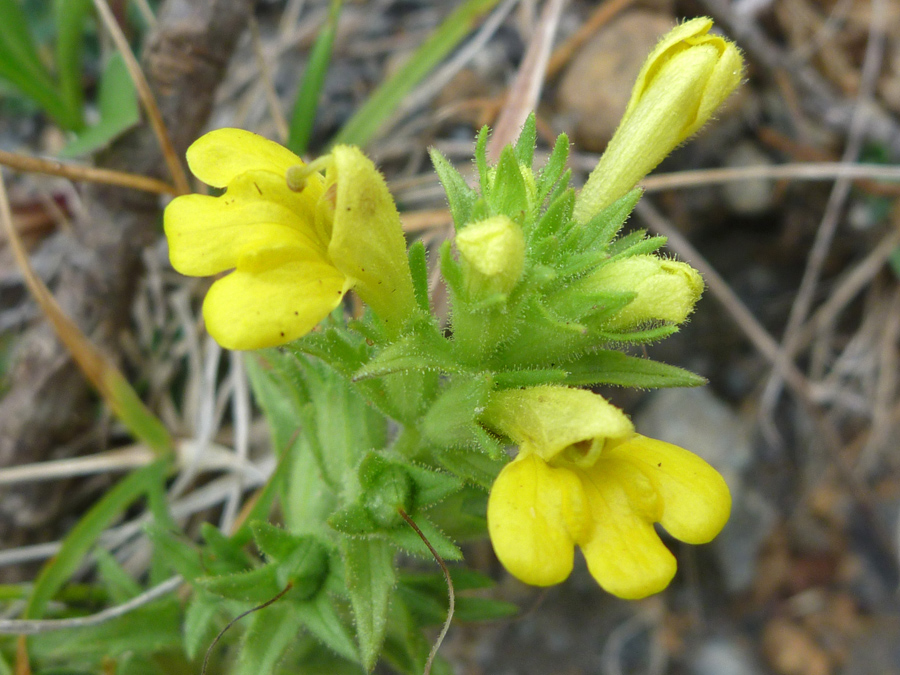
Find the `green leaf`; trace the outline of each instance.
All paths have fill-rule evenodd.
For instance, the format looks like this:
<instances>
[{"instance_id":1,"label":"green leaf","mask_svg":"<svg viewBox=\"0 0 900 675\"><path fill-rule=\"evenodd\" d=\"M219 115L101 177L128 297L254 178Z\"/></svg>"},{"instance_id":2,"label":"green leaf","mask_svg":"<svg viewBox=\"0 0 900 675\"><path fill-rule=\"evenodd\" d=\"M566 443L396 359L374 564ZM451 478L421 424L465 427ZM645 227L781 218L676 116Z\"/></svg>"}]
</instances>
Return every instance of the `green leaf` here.
<instances>
[{"instance_id":1,"label":"green leaf","mask_svg":"<svg viewBox=\"0 0 900 675\"><path fill-rule=\"evenodd\" d=\"M462 559L462 553L452 540L445 535L441 530L421 514L417 514L413 519L425 537L440 556L445 560L457 561ZM394 529L382 532L382 536L386 537L394 544L408 553L426 559L433 559L433 555L418 533L409 526L405 524Z\"/></svg>"},{"instance_id":2,"label":"green leaf","mask_svg":"<svg viewBox=\"0 0 900 675\"><path fill-rule=\"evenodd\" d=\"M41 618L48 603L68 579L82 564L85 556L105 529L109 527L134 501L146 494L152 484L164 481L167 463L158 461L132 473L103 495L78 522L65 538L59 551L42 569L39 574L24 614L24 618L35 619Z\"/></svg>"},{"instance_id":3,"label":"green leaf","mask_svg":"<svg viewBox=\"0 0 900 675\"><path fill-rule=\"evenodd\" d=\"M154 555L164 561L167 570L173 570L190 582L208 572L202 563L199 549L191 542L156 524L152 524L145 527L145 532L154 545Z\"/></svg>"},{"instance_id":4,"label":"green leaf","mask_svg":"<svg viewBox=\"0 0 900 675\"><path fill-rule=\"evenodd\" d=\"M313 128L321 94L330 63L337 26L343 4L342 0L331 0L329 12L324 25L320 30L309 56L303 78L294 103L286 147L299 155L306 153Z\"/></svg>"},{"instance_id":5,"label":"green leaf","mask_svg":"<svg viewBox=\"0 0 900 675\"><path fill-rule=\"evenodd\" d=\"M417 240L409 246L408 256L415 297L418 305L421 310L427 314L431 312L430 307L428 289L429 284L427 262L427 252L422 240Z\"/></svg>"},{"instance_id":6,"label":"green leaf","mask_svg":"<svg viewBox=\"0 0 900 675\"><path fill-rule=\"evenodd\" d=\"M597 384L609 384L628 387L652 389L656 388L701 386L707 383L706 379L687 370L674 366L644 358L630 356L614 350L605 350L585 355L568 365L569 374L564 383L575 386L585 386Z\"/></svg>"},{"instance_id":7,"label":"green leaf","mask_svg":"<svg viewBox=\"0 0 900 675\"><path fill-rule=\"evenodd\" d=\"M97 571L111 599L114 604L121 604L140 594L143 589L124 569L111 554L103 549L97 549L94 553L94 557L97 563Z\"/></svg>"},{"instance_id":8,"label":"green leaf","mask_svg":"<svg viewBox=\"0 0 900 675\"><path fill-rule=\"evenodd\" d=\"M568 374L568 370L559 369L522 369L503 371L494 374L494 382L497 389L505 389L537 386L564 381Z\"/></svg>"},{"instance_id":9,"label":"green leaf","mask_svg":"<svg viewBox=\"0 0 900 675\"><path fill-rule=\"evenodd\" d=\"M389 543L376 539L344 539L343 552L347 577L347 589L350 597L363 664L367 671L371 671L376 664L386 632L388 610L393 588L396 580L393 562L395 549Z\"/></svg>"},{"instance_id":10,"label":"green leaf","mask_svg":"<svg viewBox=\"0 0 900 675\"><path fill-rule=\"evenodd\" d=\"M81 116L83 104L82 69L82 56L84 48L84 38L85 20L91 13L93 6L91 0L54 0L53 7L57 32L56 43L56 63L61 93L69 109Z\"/></svg>"},{"instance_id":11,"label":"green leaf","mask_svg":"<svg viewBox=\"0 0 900 675\"><path fill-rule=\"evenodd\" d=\"M29 26L17 0L0 0L0 78L4 79L26 96L38 104L64 129L76 129L80 124L80 110L74 110L68 107L64 98L58 90L55 82L45 67L34 44Z\"/></svg>"},{"instance_id":12,"label":"green leaf","mask_svg":"<svg viewBox=\"0 0 900 675\"><path fill-rule=\"evenodd\" d=\"M333 140L331 145L348 144L364 147L377 133L384 121L392 115L406 94L427 76L434 68L472 29L478 20L496 4L499 0L467 0L450 14L408 59L405 63L384 81L343 127Z\"/></svg>"},{"instance_id":13,"label":"green leaf","mask_svg":"<svg viewBox=\"0 0 900 675\"><path fill-rule=\"evenodd\" d=\"M127 613L115 619L95 626L48 632L33 636L29 640L29 656L38 661L52 661L71 664L86 656L96 660L103 658L114 658L129 653L152 654L169 650L180 650L182 639L180 628L181 620L180 602L174 597L166 597Z\"/></svg>"},{"instance_id":14,"label":"green leaf","mask_svg":"<svg viewBox=\"0 0 900 675\"><path fill-rule=\"evenodd\" d=\"M195 589L185 611L184 624L184 648L189 658L193 660L206 649L218 631L219 623L217 618L223 607L222 599L199 589Z\"/></svg>"},{"instance_id":15,"label":"green leaf","mask_svg":"<svg viewBox=\"0 0 900 675\"><path fill-rule=\"evenodd\" d=\"M271 564L250 571L228 574L220 576L199 578L196 583L204 590L210 593L229 599L258 604L266 603L285 589L278 583L276 566Z\"/></svg>"},{"instance_id":16,"label":"green leaf","mask_svg":"<svg viewBox=\"0 0 900 675\"><path fill-rule=\"evenodd\" d=\"M98 100L99 122L79 133L76 138L65 147L59 155L65 158L70 158L91 153L103 148L140 121L140 110L135 89L128 72L121 54L115 53L109 59L103 72L99 87Z\"/></svg>"},{"instance_id":17,"label":"green leaf","mask_svg":"<svg viewBox=\"0 0 900 675\"><path fill-rule=\"evenodd\" d=\"M436 172L444 188L456 231L460 230L472 221L473 207L479 195L471 188L457 169L436 148L431 148L429 152Z\"/></svg>"},{"instance_id":18,"label":"green leaf","mask_svg":"<svg viewBox=\"0 0 900 675\"><path fill-rule=\"evenodd\" d=\"M460 377L454 378L432 405L422 422L423 433L430 442L442 447L457 447L473 441L472 426L477 415L477 411L485 406L493 384L490 377L482 374L464 378Z\"/></svg>"},{"instance_id":19,"label":"green leaf","mask_svg":"<svg viewBox=\"0 0 900 675\"><path fill-rule=\"evenodd\" d=\"M335 609L333 602L326 594L321 594L311 601L297 604L296 609L298 618L311 633L326 646L342 657L355 662L359 661L359 653L351 632Z\"/></svg>"},{"instance_id":20,"label":"green leaf","mask_svg":"<svg viewBox=\"0 0 900 675\"><path fill-rule=\"evenodd\" d=\"M298 630L297 619L293 605L285 602L278 602L251 614L249 627L242 642L236 675L268 675L276 672L276 668L286 652L296 642Z\"/></svg>"},{"instance_id":21,"label":"green leaf","mask_svg":"<svg viewBox=\"0 0 900 675\"><path fill-rule=\"evenodd\" d=\"M440 449L435 452L437 461L450 472L470 482L489 490L499 472L507 462L492 458L480 451L464 449Z\"/></svg>"},{"instance_id":22,"label":"green leaf","mask_svg":"<svg viewBox=\"0 0 900 675\"><path fill-rule=\"evenodd\" d=\"M455 357L451 343L442 336L431 322L422 322L415 327L413 331L404 336L386 348L366 365L354 374L355 381L409 371L430 372L428 371L460 372L464 370Z\"/></svg>"}]
</instances>

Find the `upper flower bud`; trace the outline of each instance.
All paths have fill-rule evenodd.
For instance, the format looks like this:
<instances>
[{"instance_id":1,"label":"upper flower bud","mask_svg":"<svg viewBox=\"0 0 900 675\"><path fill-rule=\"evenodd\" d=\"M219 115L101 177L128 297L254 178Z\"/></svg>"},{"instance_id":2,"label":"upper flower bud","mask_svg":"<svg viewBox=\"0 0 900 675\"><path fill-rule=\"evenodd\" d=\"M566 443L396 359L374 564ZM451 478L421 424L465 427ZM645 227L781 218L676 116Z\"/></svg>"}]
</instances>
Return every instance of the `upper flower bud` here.
<instances>
[{"instance_id":1,"label":"upper flower bud","mask_svg":"<svg viewBox=\"0 0 900 675\"><path fill-rule=\"evenodd\" d=\"M743 59L736 46L722 37L708 34L713 21L705 16L678 25L662 39L648 58L639 74L623 117L605 152L578 197L574 213L576 221L585 222L629 191L676 147L700 129L740 82L743 74Z\"/></svg>"},{"instance_id":2,"label":"upper flower bud","mask_svg":"<svg viewBox=\"0 0 900 675\"><path fill-rule=\"evenodd\" d=\"M522 275L525 253L525 242L521 227L505 215L498 215L467 226L456 235L456 245L459 250L467 292L471 298L483 297L494 294L507 294L514 288Z\"/></svg>"}]
</instances>

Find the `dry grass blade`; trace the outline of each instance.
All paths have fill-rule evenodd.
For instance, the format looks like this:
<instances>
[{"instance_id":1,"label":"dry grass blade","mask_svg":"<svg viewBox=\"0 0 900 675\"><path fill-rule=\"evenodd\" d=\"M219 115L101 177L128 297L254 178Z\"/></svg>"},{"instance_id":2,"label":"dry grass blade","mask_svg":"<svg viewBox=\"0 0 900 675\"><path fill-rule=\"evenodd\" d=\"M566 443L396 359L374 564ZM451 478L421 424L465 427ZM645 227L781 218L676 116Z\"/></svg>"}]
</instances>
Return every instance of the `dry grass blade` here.
<instances>
[{"instance_id":1,"label":"dry grass blade","mask_svg":"<svg viewBox=\"0 0 900 675\"><path fill-rule=\"evenodd\" d=\"M178 190L169 184L154 178L107 169L69 164L53 160L47 160L4 151L0 149L0 164L19 171L38 173L63 177L74 181L89 182L126 187L158 194L178 195Z\"/></svg>"},{"instance_id":2,"label":"dry grass blade","mask_svg":"<svg viewBox=\"0 0 900 675\"><path fill-rule=\"evenodd\" d=\"M289 125L281 109L280 104L263 48L258 22L252 15L249 25L251 33L252 42L255 59L258 67L261 84L264 90L268 106L280 140L283 143L287 142L289 134Z\"/></svg>"},{"instance_id":3,"label":"dry grass blade","mask_svg":"<svg viewBox=\"0 0 900 675\"><path fill-rule=\"evenodd\" d=\"M606 0L597 7L587 21L562 45L554 51L547 67L546 77L551 78L558 73L587 40L591 38L597 30L619 13L633 3L633 0Z\"/></svg>"},{"instance_id":4,"label":"dry grass blade","mask_svg":"<svg viewBox=\"0 0 900 675\"><path fill-rule=\"evenodd\" d=\"M851 183L846 179L838 179L833 187L804 272L786 327L778 359L767 383L761 401L761 407L764 414L771 415L781 392L781 372L787 363L795 356L800 339L802 325L810 311L824 264L838 225L843 206L849 194ZM860 87L843 157L843 163L853 163L862 149L869 117L868 102L872 99L883 61L886 37L883 22L886 10L884 0L873 0L868 40L861 76Z\"/></svg>"},{"instance_id":5,"label":"dry grass blade","mask_svg":"<svg viewBox=\"0 0 900 675\"><path fill-rule=\"evenodd\" d=\"M66 619L34 620L20 620L0 619L0 634L31 635L61 630L96 626L124 615L150 603L177 589L184 580L179 576L174 576L126 602L91 615Z\"/></svg>"},{"instance_id":6,"label":"dry grass blade","mask_svg":"<svg viewBox=\"0 0 900 675\"><path fill-rule=\"evenodd\" d=\"M148 82L106 0L94 0L94 4L123 59L149 119L151 125L160 143L160 147L179 194L186 194L191 191L184 168L175 151L158 106Z\"/></svg>"},{"instance_id":7,"label":"dry grass blade","mask_svg":"<svg viewBox=\"0 0 900 675\"><path fill-rule=\"evenodd\" d=\"M527 116L535 110L543 85L553 42L566 0L547 0L538 23L538 27L531 39L526 53L494 128L487 147L487 159L492 162L497 161L504 146L514 141L525 122Z\"/></svg>"}]
</instances>

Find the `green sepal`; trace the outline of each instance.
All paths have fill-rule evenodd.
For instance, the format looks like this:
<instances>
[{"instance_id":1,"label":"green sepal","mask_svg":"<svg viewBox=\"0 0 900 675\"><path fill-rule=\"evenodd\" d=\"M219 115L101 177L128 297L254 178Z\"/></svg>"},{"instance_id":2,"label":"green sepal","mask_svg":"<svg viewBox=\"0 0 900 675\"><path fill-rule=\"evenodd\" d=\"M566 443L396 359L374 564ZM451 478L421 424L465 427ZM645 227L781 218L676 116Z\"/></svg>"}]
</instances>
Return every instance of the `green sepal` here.
<instances>
[{"instance_id":1,"label":"green sepal","mask_svg":"<svg viewBox=\"0 0 900 675\"><path fill-rule=\"evenodd\" d=\"M336 531L349 536L368 536L380 531L381 527L376 523L368 510L362 503L354 502L335 511L327 518L328 525Z\"/></svg>"},{"instance_id":2,"label":"green sepal","mask_svg":"<svg viewBox=\"0 0 900 675\"><path fill-rule=\"evenodd\" d=\"M356 633L363 665L367 671L371 671L377 662L387 627L387 618L391 595L396 581L396 572L393 564L395 548L383 540L368 538L363 539L345 538L342 543L342 552L345 565L348 591L355 621Z\"/></svg>"},{"instance_id":3,"label":"green sepal","mask_svg":"<svg viewBox=\"0 0 900 675\"><path fill-rule=\"evenodd\" d=\"M494 359L496 370L505 370L520 367L555 367L560 360L572 358L574 352L585 348L591 344L591 337L587 326L575 320L563 318L554 314L536 298L532 297L528 301L522 314L521 323L528 328L511 337Z\"/></svg>"},{"instance_id":4,"label":"green sepal","mask_svg":"<svg viewBox=\"0 0 900 675\"><path fill-rule=\"evenodd\" d=\"M285 346L285 350L292 353L296 356L303 355L315 356L331 366L343 375L350 375L361 367L370 358L372 350L366 343L365 339L359 336L355 336L347 331L331 326L323 325L321 329L310 333L298 340ZM262 354L270 354L270 350L262 350Z\"/></svg>"},{"instance_id":5,"label":"green sepal","mask_svg":"<svg viewBox=\"0 0 900 675\"><path fill-rule=\"evenodd\" d=\"M340 656L355 662L359 661L359 653L351 632L335 608L334 601L325 594L320 594L312 600L295 604L294 610L298 619L320 642Z\"/></svg>"},{"instance_id":6,"label":"green sepal","mask_svg":"<svg viewBox=\"0 0 900 675\"><path fill-rule=\"evenodd\" d=\"M538 201L542 203L556 186L566 171L569 149L569 140L566 134L559 134L550 155L539 175L537 182ZM567 181L564 181L565 187L567 187Z\"/></svg>"},{"instance_id":7,"label":"green sepal","mask_svg":"<svg viewBox=\"0 0 900 675\"><path fill-rule=\"evenodd\" d=\"M210 555L224 568L236 571L244 570L252 566L249 558L239 545L232 541L211 523L203 522L200 529L201 535L206 543L203 559L208 560Z\"/></svg>"},{"instance_id":8,"label":"green sepal","mask_svg":"<svg viewBox=\"0 0 900 675\"><path fill-rule=\"evenodd\" d=\"M474 431L476 410L483 407L492 388L491 378L484 376L474 376L470 378L454 378L427 412L422 424L422 431L429 442L444 448L457 447L474 441Z\"/></svg>"},{"instance_id":9,"label":"green sepal","mask_svg":"<svg viewBox=\"0 0 900 675\"><path fill-rule=\"evenodd\" d=\"M525 207L528 203L528 195L525 183L515 152L511 146L506 146L502 151L498 162L495 168L491 189L484 195L494 215L500 214L505 215L515 222L522 224L526 213Z\"/></svg>"},{"instance_id":10,"label":"green sepal","mask_svg":"<svg viewBox=\"0 0 900 675\"><path fill-rule=\"evenodd\" d=\"M638 188L632 190L603 210L586 223L577 227L572 231L578 234L576 245L580 250L605 250L621 229L642 195L642 190Z\"/></svg>"},{"instance_id":11,"label":"green sepal","mask_svg":"<svg viewBox=\"0 0 900 675\"><path fill-rule=\"evenodd\" d=\"M462 559L462 553L452 540L424 516L418 513L414 520L422 533L441 558L454 561ZM383 531L379 534L407 553L426 559L432 559L433 555L418 533L405 522L403 526Z\"/></svg>"},{"instance_id":12,"label":"green sepal","mask_svg":"<svg viewBox=\"0 0 900 675\"><path fill-rule=\"evenodd\" d=\"M278 585L283 588L290 583L293 587L289 596L301 600L307 600L317 595L324 584L329 572L329 558L327 549L316 537L309 535L295 535L267 523L257 521L252 526L254 537L257 546L276 567Z\"/></svg>"},{"instance_id":13,"label":"green sepal","mask_svg":"<svg viewBox=\"0 0 900 675\"><path fill-rule=\"evenodd\" d=\"M567 317L588 325L602 325L602 322L608 319L632 302L637 295L635 292L619 292L615 291L591 293L578 293L572 290L568 292L564 291L549 298L547 302L553 306L553 310L562 317Z\"/></svg>"},{"instance_id":14,"label":"green sepal","mask_svg":"<svg viewBox=\"0 0 900 675\"><path fill-rule=\"evenodd\" d=\"M444 188L455 227L457 231L473 220L473 207L479 195L470 187L459 172L438 150L431 148L429 152L436 172Z\"/></svg>"},{"instance_id":15,"label":"green sepal","mask_svg":"<svg viewBox=\"0 0 900 675\"><path fill-rule=\"evenodd\" d=\"M430 314L430 307L428 291L429 280L428 280L427 257L427 252L422 240L415 240L408 249L408 256L413 285L414 294L419 307L425 314Z\"/></svg>"},{"instance_id":16,"label":"green sepal","mask_svg":"<svg viewBox=\"0 0 900 675\"><path fill-rule=\"evenodd\" d=\"M654 253L666 244L667 238L662 236L650 237L646 237L646 232L643 230L637 230L614 241L609 247L608 252L610 256L610 261L626 257L637 255L644 255Z\"/></svg>"},{"instance_id":17,"label":"green sepal","mask_svg":"<svg viewBox=\"0 0 900 675\"><path fill-rule=\"evenodd\" d=\"M278 573L275 565L270 564L249 571L210 577L199 578L195 581L200 587L210 593L229 599L260 604L270 600L284 590L284 586L280 585L278 581Z\"/></svg>"},{"instance_id":18,"label":"green sepal","mask_svg":"<svg viewBox=\"0 0 900 675\"><path fill-rule=\"evenodd\" d=\"M487 489L471 484L465 486L458 492L448 497L428 510L428 518L456 542L483 540L487 535L487 528L486 513L488 494Z\"/></svg>"},{"instance_id":19,"label":"green sepal","mask_svg":"<svg viewBox=\"0 0 900 675\"><path fill-rule=\"evenodd\" d=\"M527 167L531 167L533 163L534 152L536 143L536 124L535 115L532 111L527 117L515 145L515 155L518 163Z\"/></svg>"},{"instance_id":20,"label":"green sepal","mask_svg":"<svg viewBox=\"0 0 900 675\"><path fill-rule=\"evenodd\" d=\"M362 489L362 502L373 521L383 528L397 527L404 522L399 513L400 508L409 513L415 509L415 498L413 481L403 465L389 461L376 452L369 452L359 466L359 482Z\"/></svg>"},{"instance_id":21,"label":"green sepal","mask_svg":"<svg viewBox=\"0 0 900 675\"><path fill-rule=\"evenodd\" d=\"M575 191L571 189L566 189L553 200L538 221L530 235L533 243L529 246L532 255L537 259L550 264L555 261L548 259L548 252L554 247L554 243L558 241L557 237L564 227L570 226L575 200Z\"/></svg>"},{"instance_id":22,"label":"green sepal","mask_svg":"<svg viewBox=\"0 0 900 675\"><path fill-rule=\"evenodd\" d=\"M462 488L463 482L457 477L441 471L413 464L403 465L413 483L415 488L415 510L418 511L432 506L442 501Z\"/></svg>"},{"instance_id":23,"label":"green sepal","mask_svg":"<svg viewBox=\"0 0 900 675\"><path fill-rule=\"evenodd\" d=\"M630 356L614 350L603 350L585 355L568 365L569 373L563 382L573 386L586 386L598 384L605 384L648 389L674 387L692 387L706 385L707 379L682 368L644 358Z\"/></svg>"}]
</instances>

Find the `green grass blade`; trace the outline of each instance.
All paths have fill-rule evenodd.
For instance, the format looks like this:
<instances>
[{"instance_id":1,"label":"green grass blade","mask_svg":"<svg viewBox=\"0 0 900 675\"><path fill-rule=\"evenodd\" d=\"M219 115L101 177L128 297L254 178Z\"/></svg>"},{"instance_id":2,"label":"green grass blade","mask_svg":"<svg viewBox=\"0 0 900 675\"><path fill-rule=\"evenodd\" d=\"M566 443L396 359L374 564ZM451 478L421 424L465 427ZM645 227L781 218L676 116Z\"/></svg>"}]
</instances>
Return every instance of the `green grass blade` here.
<instances>
[{"instance_id":1,"label":"green grass blade","mask_svg":"<svg viewBox=\"0 0 900 675\"><path fill-rule=\"evenodd\" d=\"M54 0L54 13L57 31L56 50L56 64L61 95L67 106L72 112L73 118L77 115L79 125L73 130L78 130L83 124L82 111L84 94L82 84L82 56L84 48L84 29L85 21L92 8L91 0Z\"/></svg>"},{"instance_id":2,"label":"green grass blade","mask_svg":"<svg viewBox=\"0 0 900 675\"><path fill-rule=\"evenodd\" d=\"M331 59L338 20L342 9L343 0L332 0L328 16L314 44L293 109L287 147L297 154L302 154L306 152L313 127L320 97Z\"/></svg>"},{"instance_id":3,"label":"green grass blade","mask_svg":"<svg viewBox=\"0 0 900 675\"><path fill-rule=\"evenodd\" d=\"M364 147L376 134L381 126L394 111L407 93L427 76L444 58L472 29L480 18L497 4L498 0L467 0L444 20L432 34L391 77L384 81L350 119L333 140L331 144L352 144Z\"/></svg>"},{"instance_id":4,"label":"green grass blade","mask_svg":"<svg viewBox=\"0 0 900 675\"><path fill-rule=\"evenodd\" d=\"M42 616L49 602L82 563L85 556L101 535L127 507L140 497L152 490L154 485L163 481L166 474L166 462L158 461L132 473L104 495L79 521L63 541L61 549L42 569L36 581L24 615L27 619L37 619Z\"/></svg>"}]
</instances>

